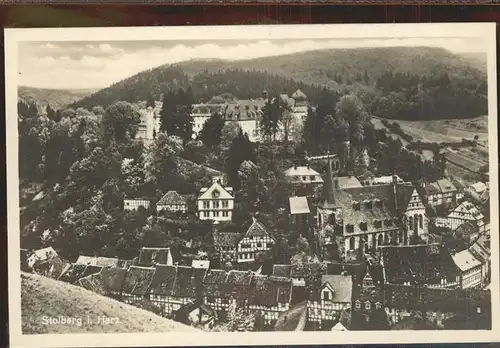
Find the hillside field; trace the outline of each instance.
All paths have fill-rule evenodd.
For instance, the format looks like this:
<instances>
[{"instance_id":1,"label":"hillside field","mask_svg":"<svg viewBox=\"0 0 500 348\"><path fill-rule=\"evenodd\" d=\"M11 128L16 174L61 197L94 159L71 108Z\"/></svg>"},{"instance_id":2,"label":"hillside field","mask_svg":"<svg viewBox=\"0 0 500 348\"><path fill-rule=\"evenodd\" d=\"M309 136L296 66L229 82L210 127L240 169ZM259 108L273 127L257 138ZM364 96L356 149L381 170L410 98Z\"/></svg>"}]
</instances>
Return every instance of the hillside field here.
<instances>
[{"instance_id":1,"label":"hillside field","mask_svg":"<svg viewBox=\"0 0 500 348\"><path fill-rule=\"evenodd\" d=\"M22 329L23 334L89 333L108 333L171 332L202 332L191 327L163 318L152 313L97 294L80 287L34 274L21 273L21 295ZM47 318L58 318L59 316L73 318L80 318L81 323L75 324L49 324ZM98 317L112 318L112 323L98 323Z\"/></svg>"},{"instance_id":2,"label":"hillside field","mask_svg":"<svg viewBox=\"0 0 500 348\"><path fill-rule=\"evenodd\" d=\"M460 141L465 138L471 140L475 135L479 135L479 143L487 142L488 136L487 116L483 116L478 118L468 119L453 119L445 120L417 121L395 120L387 120L390 122L396 122L400 125L402 130L413 137L415 141L419 140L425 142L434 142L438 143L445 142L453 142ZM376 128L386 128L378 118L372 116L372 122Z\"/></svg>"}]
</instances>

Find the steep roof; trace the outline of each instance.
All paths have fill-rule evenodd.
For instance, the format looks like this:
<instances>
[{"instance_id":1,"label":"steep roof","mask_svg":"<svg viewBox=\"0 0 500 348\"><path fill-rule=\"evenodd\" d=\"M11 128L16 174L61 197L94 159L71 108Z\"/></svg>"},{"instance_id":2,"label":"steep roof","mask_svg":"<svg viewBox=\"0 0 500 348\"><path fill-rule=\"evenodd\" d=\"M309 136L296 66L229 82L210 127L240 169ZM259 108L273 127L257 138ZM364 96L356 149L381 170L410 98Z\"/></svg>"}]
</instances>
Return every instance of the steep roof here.
<instances>
[{"instance_id":1,"label":"steep roof","mask_svg":"<svg viewBox=\"0 0 500 348\"><path fill-rule=\"evenodd\" d=\"M131 266L128 271L123 283L123 287L122 289L124 293L136 295L144 295L148 292L155 272L155 268L149 267Z\"/></svg>"},{"instance_id":2,"label":"steep roof","mask_svg":"<svg viewBox=\"0 0 500 348\"><path fill-rule=\"evenodd\" d=\"M266 228L263 224L253 217L252 218L253 222L252 223L244 235L244 239L246 237L265 237L269 236L273 239L275 239L272 235Z\"/></svg>"},{"instance_id":3,"label":"steep roof","mask_svg":"<svg viewBox=\"0 0 500 348\"><path fill-rule=\"evenodd\" d=\"M332 287L334 291L334 295L332 301L335 302L350 303L352 299L353 288L352 275L322 275L322 281L324 285L328 284Z\"/></svg>"},{"instance_id":4,"label":"steep roof","mask_svg":"<svg viewBox=\"0 0 500 348\"><path fill-rule=\"evenodd\" d=\"M487 236L485 235L481 235L476 241L468 250L479 260L484 263L488 262L490 260L491 254L490 249L490 245L489 247L490 242Z\"/></svg>"},{"instance_id":5,"label":"steep roof","mask_svg":"<svg viewBox=\"0 0 500 348\"><path fill-rule=\"evenodd\" d=\"M123 268L103 268L100 273L99 273L102 279L103 285L108 291L113 292L121 292L124 280L128 270Z\"/></svg>"},{"instance_id":6,"label":"steep roof","mask_svg":"<svg viewBox=\"0 0 500 348\"><path fill-rule=\"evenodd\" d=\"M87 267L87 265L73 263L69 268L65 268L67 269L60 275L58 279L65 282L72 283L76 282L83 274L85 271Z\"/></svg>"},{"instance_id":7,"label":"steep roof","mask_svg":"<svg viewBox=\"0 0 500 348\"><path fill-rule=\"evenodd\" d=\"M453 255L452 257L455 263L459 269L463 272L469 271L469 270L479 266L482 264L469 250L463 250Z\"/></svg>"},{"instance_id":8,"label":"steep roof","mask_svg":"<svg viewBox=\"0 0 500 348\"><path fill-rule=\"evenodd\" d=\"M453 238L459 238L467 242L471 241L471 236L476 235L479 233L479 227L475 224L469 221L465 221L467 222L462 223L458 228L454 230L453 234Z\"/></svg>"},{"instance_id":9,"label":"steep roof","mask_svg":"<svg viewBox=\"0 0 500 348\"><path fill-rule=\"evenodd\" d=\"M362 185L358 179L354 176L345 176L341 177L335 177L334 181L338 184L338 188L340 189L344 189L358 187L362 187Z\"/></svg>"},{"instance_id":10,"label":"steep roof","mask_svg":"<svg viewBox=\"0 0 500 348\"><path fill-rule=\"evenodd\" d=\"M450 253L439 245L433 244L427 245L395 246L385 246L381 247L382 260L385 271L385 278L387 282L392 283L399 284L407 282L415 282L430 284L440 284L442 279L454 280L458 272Z\"/></svg>"},{"instance_id":11,"label":"steep roof","mask_svg":"<svg viewBox=\"0 0 500 348\"><path fill-rule=\"evenodd\" d=\"M303 100L307 99L307 97L299 88L297 91L292 94L292 98L298 100Z\"/></svg>"},{"instance_id":12,"label":"steep roof","mask_svg":"<svg viewBox=\"0 0 500 348\"><path fill-rule=\"evenodd\" d=\"M231 119L238 120L242 121L247 120L259 119L262 114L262 109L265 104L265 100L260 98L252 100L239 100L235 103L226 104L223 110L226 119Z\"/></svg>"},{"instance_id":13,"label":"steep roof","mask_svg":"<svg viewBox=\"0 0 500 348\"><path fill-rule=\"evenodd\" d=\"M250 271L242 271L232 270L228 272L223 289L224 293L233 297L234 298L248 298L251 291L251 285L252 279L255 273Z\"/></svg>"},{"instance_id":14,"label":"steep roof","mask_svg":"<svg viewBox=\"0 0 500 348\"><path fill-rule=\"evenodd\" d=\"M288 177L303 176L320 176L320 174L316 171L308 166L295 166L288 169L284 172L284 175Z\"/></svg>"},{"instance_id":15,"label":"steep roof","mask_svg":"<svg viewBox=\"0 0 500 348\"><path fill-rule=\"evenodd\" d=\"M439 179L437 182L438 185L442 193L446 193L453 192L457 191L457 190L453 183L447 179Z\"/></svg>"},{"instance_id":16,"label":"steep roof","mask_svg":"<svg viewBox=\"0 0 500 348\"><path fill-rule=\"evenodd\" d=\"M175 286L175 282L177 273L176 267L171 265L157 265L151 283L151 292L158 295L168 296L172 295L173 290Z\"/></svg>"},{"instance_id":17,"label":"steep roof","mask_svg":"<svg viewBox=\"0 0 500 348\"><path fill-rule=\"evenodd\" d=\"M249 302L256 305L271 306L275 306L279 303L289 303L291 299L292 289L292 281L290 278L256 275L252 279L251 293Z\"/></svg>"},{"instance_id":18,"label":"steep roof","mask_svg":"<svg viewBox=\"0 0 500 348\"><path fill-rule=\"evenodd\" d=\"M233 195L231 193L230 188L226 187L223 187L220 183L216 182L215 182L208 188L204 188L201 190L201 194L199 195L198 200L207 200L207 199L211 200L215 198L214 194L217 193L216 199L234 199Z\"/></svg>"},{"instance_id":19,"label":"steep roof","mask_svg":"<svg viewBox=\"0 0 500 348\"><path fill-rule=\"evenodd\" d=\"M119 259L115 258L99 257L95 257L80 255L75 263L80 264L91 265L95 266L108 267L117 267L119 263Z\"/></svg>"},{"instance_id":20,"label":"steep roof","mask_svg":"<svg viewBox=\"0 0 500 348\"><path fill-rule=\"evenodd\" d=\"M223 287L228 275L226 271L217 269L212 269L207 272L203 281L203 295L213 297L221 297L225 296Z\"/></svg>"},{"instance_id":21,"label":"steep roof","mask_svg":"<svg viewBox=\"0 0 500 348\"><path fill-rule=\"evenodd\" d=\"M214 246L219 247L227 247L236 246L238 242L242 239L242 235L240 233L226 232L222 232L216 231L218 232L213 232Z\"/></svg>"},{"instance_id":22,"label":"steep roof","mask_svg":"<svg viewBox=\"0 0 500 348\"><path fill-rule=\"evenodd\" d=\"M307 197L291 197L289 198L290 210L290 214L294 215L299 214L309 214L310 212L309 206L308 202Z\"/></svg>"},{"instance_id":23,"label":"steep roof","mask_svg":"<svg viewBox=\"0 0 500 348\"><path fill-rule=\"evenodd\" d=\"M175 191L169 191L158 201L157 205L186 205L186 200L180 194Z\"/></svg>"},{"instance_id":24,"label":"steep roof","mask_svg":"<svg viewBox=\"0 0 500 348\"><path fill-rule=\"evenodd\" d=\"M171 253L170 248L158 248L144 247L140 249L139 257L139 261L138 265L143 266L153 266L156 264L172 264L173 262Z\"/></svg>"},{"instance_id":25,"label":"steep roof","mask_svg":"<svg viewBox=\"0 0 500 348\"><path fill-rule=\"evenodd\" d=\"M474 189L477 193L481 193L487 189L487 185L485 183L481 182L477 182L473 184L470 187Z\"/></svg>"}]
</instances>

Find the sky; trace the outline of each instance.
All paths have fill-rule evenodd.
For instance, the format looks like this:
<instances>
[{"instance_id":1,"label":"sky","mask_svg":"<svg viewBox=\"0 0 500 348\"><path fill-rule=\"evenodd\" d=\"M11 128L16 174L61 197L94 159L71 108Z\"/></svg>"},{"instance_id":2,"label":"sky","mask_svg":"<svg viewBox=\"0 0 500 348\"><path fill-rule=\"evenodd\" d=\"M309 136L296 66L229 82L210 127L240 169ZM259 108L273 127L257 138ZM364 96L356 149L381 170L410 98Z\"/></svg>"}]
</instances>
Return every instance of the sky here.
<instances>
[{"instance_id":1,"label":"sky","mask_svg":"<svg viewBox=\"0 0 500 348\"><path fill-rule=\"evenodd\" d=\"M180 41L95 41L19 42L18 69L19 85L43 88L69 89L92 88L103 88L139 72L165 64L171 64L193 59L209 58L237 60L296 53L321 49L367 47L424 46L441 47L457 53L462 52L485 52L485 42L479 38L446 38L369 39L297 40L263 40L243 41L239 40L197 41L192 40Z\"/></svg>"}]
</instances>

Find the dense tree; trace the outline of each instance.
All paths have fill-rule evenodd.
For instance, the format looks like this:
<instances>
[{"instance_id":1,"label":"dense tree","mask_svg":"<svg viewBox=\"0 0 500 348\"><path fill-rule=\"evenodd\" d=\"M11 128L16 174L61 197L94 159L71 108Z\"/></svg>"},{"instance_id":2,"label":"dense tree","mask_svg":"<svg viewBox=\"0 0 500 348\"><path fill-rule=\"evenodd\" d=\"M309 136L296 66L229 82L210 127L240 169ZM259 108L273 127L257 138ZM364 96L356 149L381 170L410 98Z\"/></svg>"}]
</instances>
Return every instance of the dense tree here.
<instances>
[{"instance_id":1,"label":"dense tree","mask_svg":"<svg viewBox=\"0 0 500 348\"><path fill-rule=\"evenodd\" d=\"M117 142L120 145L128 143L135 138L140 122L140 115L130 103L120 101L111 105L106 109L102 119L105 141L108 143L113 140Z\"/></svg>"},{"instance_id":2,"label":"dense tree","mask_svg":"<svg viewBox=\"0 0 500 348\"><path fill-rule=\"evenodd\" d=\"M200 130L199 138L206 146L211 147L215 146L220 145L221 142L222 130L225 124L225 121L222 114L218 112L216 112L205 122L201 131Z\"/></svg>"},{"instance_id":3,"label":"dense tree","mask_svg":"<svg viewBox=\"0 0 500 348\"><path fill-rule=\"evenodd\" d=\"M154 97L152 93L151 92L148 96L146 103L146 108L150 108L148 107L154 108L155 106L155 102Z\"/></svg>"},{"instance_id":4,"label":"dense tree","mask_svg":"<svg viewBox=\"0 0 500 348\"><path fill-rule=\"evenodd\" d=\"M280 98L275 98L271 99L269 96L262 110L262 118L260 124L262 134L264 139L271 140L275 140L279 129L280 115Z\"/></svg>"},{"instance_id":5,"label":"dense tree","mask_svg":"<svg viewBox=\"0 0 500 348\"><path fill-rule=\"evenodd\" d=\"M246 160L255 161L255 152L254 145L249 139L247 134L244 134L242 130L240 129L238 134L233 140L230 147L228 152L228 156L226 162L226 171L228 174L230 183L233 188L238 189L240 185L238 175L238 171L240 167L242 162Z\"/></svg>"},{"instance_id":6,"label":"dense tree","mask_svg":"<svg viewBox=\"0 0 500 348\"><path fill-rule=\"evenodd\" d=\"M182 89L180 89L176 92L170 91L164 94L163 103L160 113L160 130L170 135L178 136L185 141L189 141L192 137L192 120L190 116L193 97L191 91L186 92Z\"/></svg>"}]
</instances>

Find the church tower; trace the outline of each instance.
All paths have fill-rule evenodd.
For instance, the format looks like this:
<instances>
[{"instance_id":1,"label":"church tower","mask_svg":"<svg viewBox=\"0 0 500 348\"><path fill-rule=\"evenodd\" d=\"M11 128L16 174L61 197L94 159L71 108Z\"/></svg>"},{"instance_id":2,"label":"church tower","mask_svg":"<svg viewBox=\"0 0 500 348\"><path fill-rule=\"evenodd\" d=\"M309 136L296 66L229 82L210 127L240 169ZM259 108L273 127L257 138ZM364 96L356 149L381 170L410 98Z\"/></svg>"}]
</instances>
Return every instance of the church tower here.
<instances>
[{"instance_id":1,"label":"church tower","mask_svg":"<svg viewBox=\"0 0 500 348\"><path fill-rule=\"evenodd\" d=\"M336 205L334 191L336 188L333 180L333 176L332 161L330 157L330 153L328 151L328 159L327 170L326 175L324 180L323 189L321 200L318 206L317 213L317 220L318 228L323 228L327 223L332 222L331 219L335 219Z\"/></svg>"}]
</instances>

